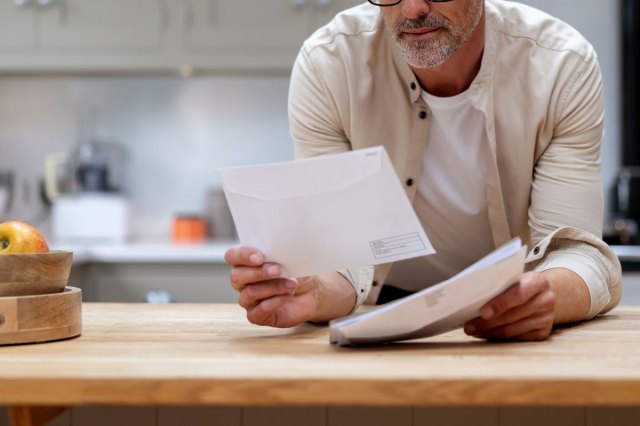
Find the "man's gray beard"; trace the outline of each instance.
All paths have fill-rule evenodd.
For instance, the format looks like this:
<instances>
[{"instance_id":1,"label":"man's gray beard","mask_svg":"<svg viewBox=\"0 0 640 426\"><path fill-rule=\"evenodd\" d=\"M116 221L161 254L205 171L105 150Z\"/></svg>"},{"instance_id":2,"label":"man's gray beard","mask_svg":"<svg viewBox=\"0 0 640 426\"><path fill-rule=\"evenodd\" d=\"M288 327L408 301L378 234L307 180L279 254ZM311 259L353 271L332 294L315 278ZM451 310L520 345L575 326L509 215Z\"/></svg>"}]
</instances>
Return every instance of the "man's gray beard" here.
<instances>
[{"instance_id":1,"label":"man's gray beard","mask_svg":"<svg viewBox=\"0 0 640 426\"><path fill-rule=\"evenodd\" d=\"M447 20L441 17L426 16L416 20L406 20L396 28L391 28L385 22L385 26L392 36L395 43L401 54L410 66L414 68L432 68L442 64L452 56L462 45L468 41L478 24L482 16L482 3L476 3L478 8L473 10L467 22L461 27L455 27ZM417 28L423 26L440 26L440 30L445 32L444 40L439 39L433 40L423 40L412 42L403 41L399 34L406 29Z\"/></svg>"},{"instance_id":2,"label":"man's gray beard","mask_svg":"<svg viewBox=\"0 0 640 426\"><path fill-rule=\"evenodd\" d=\"M395 42L401 54L410 66L416 68L433 68L443 63L456 51L459 46L453 43L449 35L444 43L440 40L427 41L425 40L413 42L404 42L394 35Z\"/></svg>"}]
</instances>

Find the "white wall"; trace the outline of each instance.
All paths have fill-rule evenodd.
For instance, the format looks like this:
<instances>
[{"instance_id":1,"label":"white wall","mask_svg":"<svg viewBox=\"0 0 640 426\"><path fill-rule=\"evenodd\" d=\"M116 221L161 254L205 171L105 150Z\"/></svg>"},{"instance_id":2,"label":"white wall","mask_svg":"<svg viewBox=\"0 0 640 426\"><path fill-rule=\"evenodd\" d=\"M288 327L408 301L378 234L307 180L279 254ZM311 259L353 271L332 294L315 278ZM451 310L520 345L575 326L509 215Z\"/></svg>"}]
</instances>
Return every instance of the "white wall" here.
<instances>
[{"instance_id":1,"label":"white wall","mask_svg":"<svg viewBox=\"0 0 640 426\"><path fill-rule=\"evenodd\" d=\"M288 77L209 77L186 79L167 77L9 77L0 78L0 170L8 169L18 173L20 197L11 217L29 221L41 209L37 198L37 181L42 176L45 157L51 152L69 152L77 142L96 138L116 142L124 146L128 156L125 166L125 191L131 201L135 213L133 227L135 236L149 238L169 236L172 215L177 212L203 212L206 191L219 182L216 169L226 166L293 159L292 143L288 131L286 104L288 89Z\"/></svg>"}]
</instances>

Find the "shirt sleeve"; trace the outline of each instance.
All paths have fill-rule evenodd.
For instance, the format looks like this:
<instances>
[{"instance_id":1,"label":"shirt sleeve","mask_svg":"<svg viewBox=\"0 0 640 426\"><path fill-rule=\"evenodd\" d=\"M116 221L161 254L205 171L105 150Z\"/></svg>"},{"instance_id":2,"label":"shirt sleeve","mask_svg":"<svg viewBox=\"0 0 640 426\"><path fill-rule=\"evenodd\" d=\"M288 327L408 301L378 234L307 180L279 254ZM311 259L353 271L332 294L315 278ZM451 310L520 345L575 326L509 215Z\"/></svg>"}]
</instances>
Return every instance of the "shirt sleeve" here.
<instances>
[{"instance_id":1,"label":"shirt sleeve","mask_svg":"<svg viewBox=\"0 0 640 426\"><path fill-rule=\"evenodd\" d=\"M603 221L603 195L600 171L600 148L604 130L604 116L602 80L595 52L591 51L586 57L582 57L571 78L561 92L555 116L555 124L552 140L538 160L534 169L529 220L533 248L527 260L529 269L541 271L553 268L566 268L578 274L587 285L591 299L589 317L608 311L619 303L621 292L621 269L619 261L610 248L601 240Z\"/></svg>"},{"instance_id":2,"label":"shirt sleeve","mask_svg":"<svg viewBox=\"0 0 640 426\"><path fill-rule=\"evenodd\" d=\"M563 227L555 231L539 242L530 252L527 258L529 268L540 272L554 268L564 268L572 271L582 278L588 288L591 302L587 318L591 318L614 308L619 302L621 295L621 275L620 264L616 256L602 240L590 234L579 229L568 227Z\"/></svg>"},{"instance_id":3,"label":"shirt sleeve","mask_svg":"<svg viewBox=\"0 0 640 426\"><path fill-rule=\"evenodd\" d=\"M372 287L372 285L374 270L373 266L368 266L366 267L352 268L350 269L338 271L342 276L346 278L353 287L356 294L356 302L351 313L353 313L358 307L364 303Z\"/></svg>"},{"instance_id":4,"label":"shirt sleeve","mask_svg":"<svg viewBox=\"0 0 640 426\"><path fill-rule=\"evenodd\" d=\"M291 136L294 142L296 158L303 158L312 157L320 155L341 153L351 150L351 145L345 133L344 127L335 101L322 75L317 71L311 58L313 51L309 52L304 45L299 53L293 68L290 82L288 104L288 112Z\"/></svg>"},{"instance_id":5,"label":"shirt sleeve","mask_svg":"<svg viewBox=\"0 0 640 426\"><path fill-rule=\"evenodd\" d=\"M333 97L327 87L321 74L317 72L311 59L311 53L303 46L293 67L290 85L288 105L290 129L295 148L296 158L303 158L345 152L351 150L351 145L344 131L344 126ZM373 278L373 266L362 266L338 271L352 286L356 295L356 302L354 310L363 303L370 291Z\"/></svg>"}]
</instances>

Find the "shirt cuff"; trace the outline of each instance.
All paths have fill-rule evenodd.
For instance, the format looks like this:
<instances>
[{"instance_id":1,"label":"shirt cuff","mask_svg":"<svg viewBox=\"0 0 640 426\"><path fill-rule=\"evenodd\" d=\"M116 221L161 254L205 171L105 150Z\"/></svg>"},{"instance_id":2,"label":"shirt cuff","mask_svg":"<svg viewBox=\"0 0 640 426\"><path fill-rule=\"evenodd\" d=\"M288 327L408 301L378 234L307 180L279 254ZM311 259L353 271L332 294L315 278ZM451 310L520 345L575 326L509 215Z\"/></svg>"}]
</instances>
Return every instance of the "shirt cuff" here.
<instances>
[{"instance_id":1,"label":"shirt cuff","mask_svg":"<svg viewBox=\"0 0 640 426\"><path fill-rule=\"evenodd\" d=\"M348 280L353 287L356 295L356 302L353 309L350 314L354 312L365 300L371 289L373 278L373 274L374 270L373 266L367 266L361 267L347 269L338 271L344 278Z\"/></svg>"},{"instance_id":2,"label":"shirt cuff","mask_svg":"<svg viewBox=\"0 0 640 426\"><path fill-rule=\"evenodd\" d=\"M587 319L608 311L614 308L619 302L621 294L621 269L619 261L611 249L603 241L584 231L574 228L567 227L559 229L539 242L530 253L527 259L533 269L539 272L554 268L562 268L570 270L578 275L583 280L587 287L590 295L590 307L588 312Z\"/></svg>"}]
</instances>

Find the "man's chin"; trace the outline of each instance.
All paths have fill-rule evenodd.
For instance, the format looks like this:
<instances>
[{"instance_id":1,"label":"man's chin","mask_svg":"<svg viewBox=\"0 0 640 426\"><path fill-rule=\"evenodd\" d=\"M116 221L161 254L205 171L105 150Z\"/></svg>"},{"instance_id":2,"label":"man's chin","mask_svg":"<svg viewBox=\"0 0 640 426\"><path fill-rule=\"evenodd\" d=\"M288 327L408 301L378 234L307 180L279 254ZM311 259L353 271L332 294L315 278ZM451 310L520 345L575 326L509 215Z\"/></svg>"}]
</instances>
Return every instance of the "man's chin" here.
<instances>
[{"instance_id":1,"label":"man's chin","mask_svg":"<svg viewBox=\"0 0 640 426\"><path fill-rule=\"evenodd\" d=\"M449 56L437 55L432 54L436 51L434 47L422 47L416 48L414 44L411 49L404 46L399 46L401 55L411 67L423 69L433 68L438 66L445 62ZM425 54L425 52L429 52L429 54ZM422 41L420 44L424 44Z\"/></svg>"},{"instance_id":2,"label":"man's chin","mask_svg":"<svg viewBox=\"0 0 640 426\"><path fill-rule=\"evenodd\" d=\"M444 63L447 60L435 61L427 61L411 60L408 58L406 58L409 66L414 69L432 69L436 68Z\"/></svg>"}]
</instances>

